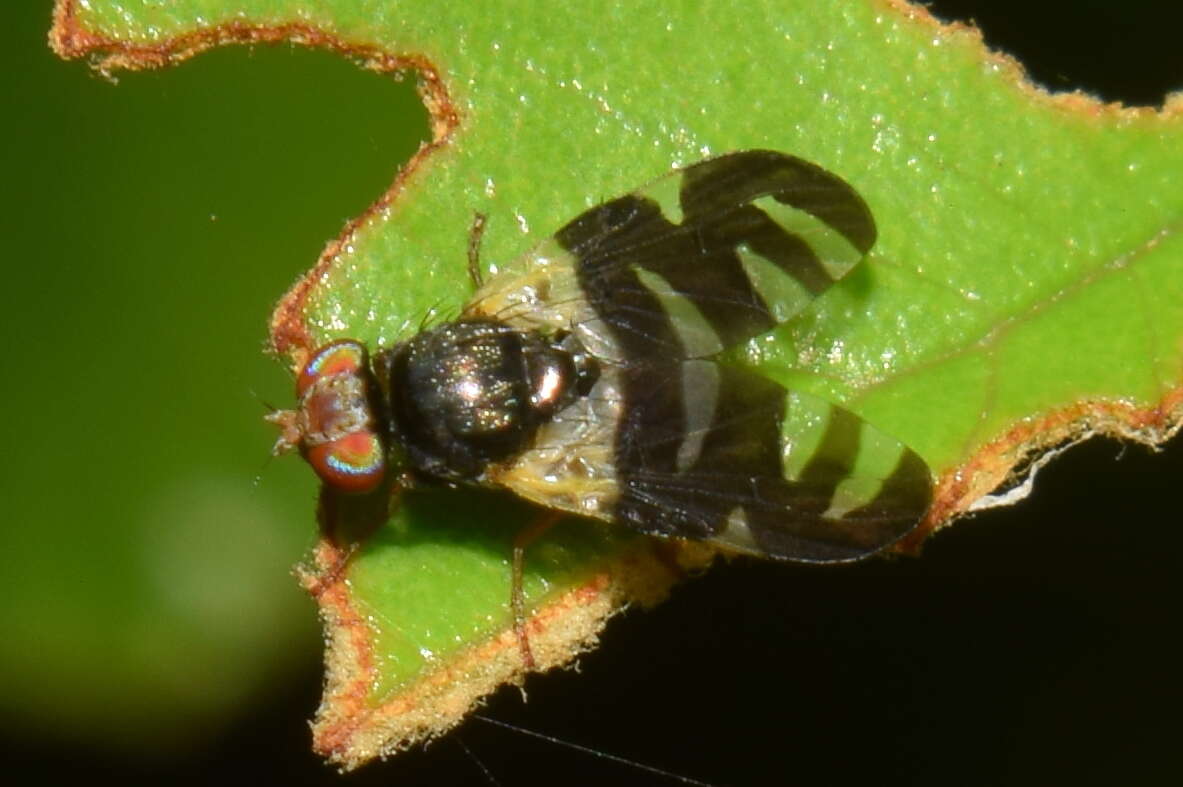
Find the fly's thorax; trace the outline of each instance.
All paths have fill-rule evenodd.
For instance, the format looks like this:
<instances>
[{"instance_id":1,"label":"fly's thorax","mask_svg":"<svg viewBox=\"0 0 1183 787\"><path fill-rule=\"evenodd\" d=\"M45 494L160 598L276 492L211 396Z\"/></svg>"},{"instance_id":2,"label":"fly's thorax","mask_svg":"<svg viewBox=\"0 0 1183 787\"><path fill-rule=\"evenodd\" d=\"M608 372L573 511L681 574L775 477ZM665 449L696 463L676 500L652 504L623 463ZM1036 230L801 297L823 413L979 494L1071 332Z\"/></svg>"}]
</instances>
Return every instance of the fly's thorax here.
<instances>
[{"instance_id":1,"label":"fly's thorax","mask_svg":"<svg viewBox=\"0 0 1183 787\"><path fill-rule=\"evenodd\" d=\"M429 476L455 482L482 483L487 467L526 448L538 429L579 394L586 373L581 356L571 348L570 341L521 330L491 319L463 319L428 330L392 350L384 365L387 370L392 438L400 445L413 468Z\"/></svg>"}]
</instances>

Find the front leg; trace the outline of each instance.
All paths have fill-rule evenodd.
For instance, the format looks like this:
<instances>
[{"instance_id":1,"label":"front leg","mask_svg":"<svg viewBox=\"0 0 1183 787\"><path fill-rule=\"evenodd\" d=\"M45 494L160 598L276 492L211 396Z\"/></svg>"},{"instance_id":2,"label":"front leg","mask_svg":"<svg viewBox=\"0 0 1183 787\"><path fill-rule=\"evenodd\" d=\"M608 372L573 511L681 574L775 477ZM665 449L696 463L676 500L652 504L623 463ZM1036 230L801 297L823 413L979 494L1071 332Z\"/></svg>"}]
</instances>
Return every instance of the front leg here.
<instances>
[{"instance_id":1,"label":"front leg","mask_svg":"<svg viewBox=\"0 0 1183 787\"><path fill-rule=\"evenodd\" d=\"M486 214L475 211L473 221L470 227L467 251L467 258L468 272L475 289L479 290L483 285L483 277L479 263L479 254L486 223Z\"/></svg>"}]
</instances>

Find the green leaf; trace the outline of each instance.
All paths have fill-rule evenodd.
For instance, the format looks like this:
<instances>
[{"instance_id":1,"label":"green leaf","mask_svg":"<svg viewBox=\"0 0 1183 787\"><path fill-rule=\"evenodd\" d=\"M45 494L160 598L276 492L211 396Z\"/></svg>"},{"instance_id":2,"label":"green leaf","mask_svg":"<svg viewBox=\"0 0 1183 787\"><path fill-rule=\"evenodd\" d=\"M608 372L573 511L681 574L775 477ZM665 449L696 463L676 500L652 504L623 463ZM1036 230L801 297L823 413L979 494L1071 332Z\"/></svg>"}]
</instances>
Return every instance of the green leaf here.
<instances>
[{"instance_id":1,"label":"green leaf","mask_svg":"<svg viewBox=\"0 0 1183 787\"><path fill-rule=\"evenodd\" d=\"M745 348L747 357L783 383L842 402L921 453L941 479L925 533L971 507L1037 448L1104 431L1157 443L1178 423L1183 339L1182 133L1176 100L1160 113L1106 106L1080 95L1048 96L1026 83L1014 62L986 53L973 30L939 26L920 9L884 0L828 4L793 2L730 3L704 16L695 3L597 5L540 15L507 2L471 10L456 4L240 2L106 3L60 4L54 40L65 55L91 54L100 68L145 67L176 61L217 43L293 39L337 49L381 70L413 67L433 116L436 140L407 166L381 201L347 230L279 306L273 342L296 363L319 342L344 335L385 347L458 310L470 293L463 256L474 211L489 215L483 259L501 268L585 208L709 155L745 148L772 148L814 161L854 184L876 215L881 236L867 263L799 318ZM481 695L521 674L507 608L509 543L532 512L512 500L453 492L408 494L394 519L347 562L324 543L305 581L319 596L331 631L330 686L317 728L317 748L348 767L445 730ZM563 663L592 641L601 620L627 598L654 600L677 576L647 541L584 522L567 522L530 550L526 590L532 607L531 639L543 667ZM680 557L688 567L710 559L695 552Z\"/></svg>"}]
</instances>

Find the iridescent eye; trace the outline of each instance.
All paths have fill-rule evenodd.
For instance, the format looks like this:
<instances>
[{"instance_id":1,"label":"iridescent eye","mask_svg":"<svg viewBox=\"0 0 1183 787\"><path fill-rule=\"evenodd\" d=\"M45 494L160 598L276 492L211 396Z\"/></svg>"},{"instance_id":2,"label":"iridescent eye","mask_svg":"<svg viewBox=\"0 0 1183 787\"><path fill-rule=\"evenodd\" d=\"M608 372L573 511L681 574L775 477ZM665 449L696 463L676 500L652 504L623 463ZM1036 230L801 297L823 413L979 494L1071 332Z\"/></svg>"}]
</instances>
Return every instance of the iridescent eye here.
<instances>
[{"instance_id":1,"label":"iridescent eye","mask_svg":"<svg viewBox=\"0 0 1183 787\"><path fill-rule=\"evenodd\" d=\"M343 492L362 493L371 491L381 484L385 473L385 454L381 439L372 431L364 430L351 433L335 440L306 448L304 454L305 458L324 482Z\"/></svg>"},{"instance_id":2,"label":"iridescent eye","mask_svg":"<svg viewBox=\"0 0 1183 787\"><path fill-rule=\"evenodd\" d=\"M340 375L352 375L367 374L367 353L363 344L351 339L342 339L323 346L309 359L296 381L297 397L303 397L311 386L319 380Z\"/></svg>"}]
</instances>

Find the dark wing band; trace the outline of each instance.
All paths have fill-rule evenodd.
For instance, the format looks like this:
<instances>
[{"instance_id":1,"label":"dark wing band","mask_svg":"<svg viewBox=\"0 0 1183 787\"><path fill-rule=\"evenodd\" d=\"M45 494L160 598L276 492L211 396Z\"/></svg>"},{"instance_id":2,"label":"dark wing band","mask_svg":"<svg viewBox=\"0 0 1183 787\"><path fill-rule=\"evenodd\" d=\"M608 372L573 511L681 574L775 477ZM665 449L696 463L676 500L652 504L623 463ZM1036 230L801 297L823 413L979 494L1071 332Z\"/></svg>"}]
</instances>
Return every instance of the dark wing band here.
<instances>
[{"instance_id":1,"label":"dark wing band","mask_svg":"<svg viewBox=\"0 0 1183 787\"><path fill-rule=\"evenodd\" d=\"M792 392L759 375L706 361L690 362L640 365L623 370L624 417L617 430L616 469L619 494L614 517L639 531L667 536L712 540L742 551L801 562L834 562L861 559L889 545L914 528L931 501L931 477L927 465L916 454L849 411L816 398Z\"/></svg>"},{"instance_id":2,"label":"dark wing band","mask_svg":"<svg viewBox=\"0 0 1183 787\"><path fill-rule=\"evenodd\" d=\"M556 242L575 256L580 288L628 357L703 358L768 330L796 314L856 264L874 244L876 232L872 215L860 196L842 179L804 160L771 151L744 151L706 161L666 176L643 189L588 210L556 233Z\"/></svg>"}]
</instances>

